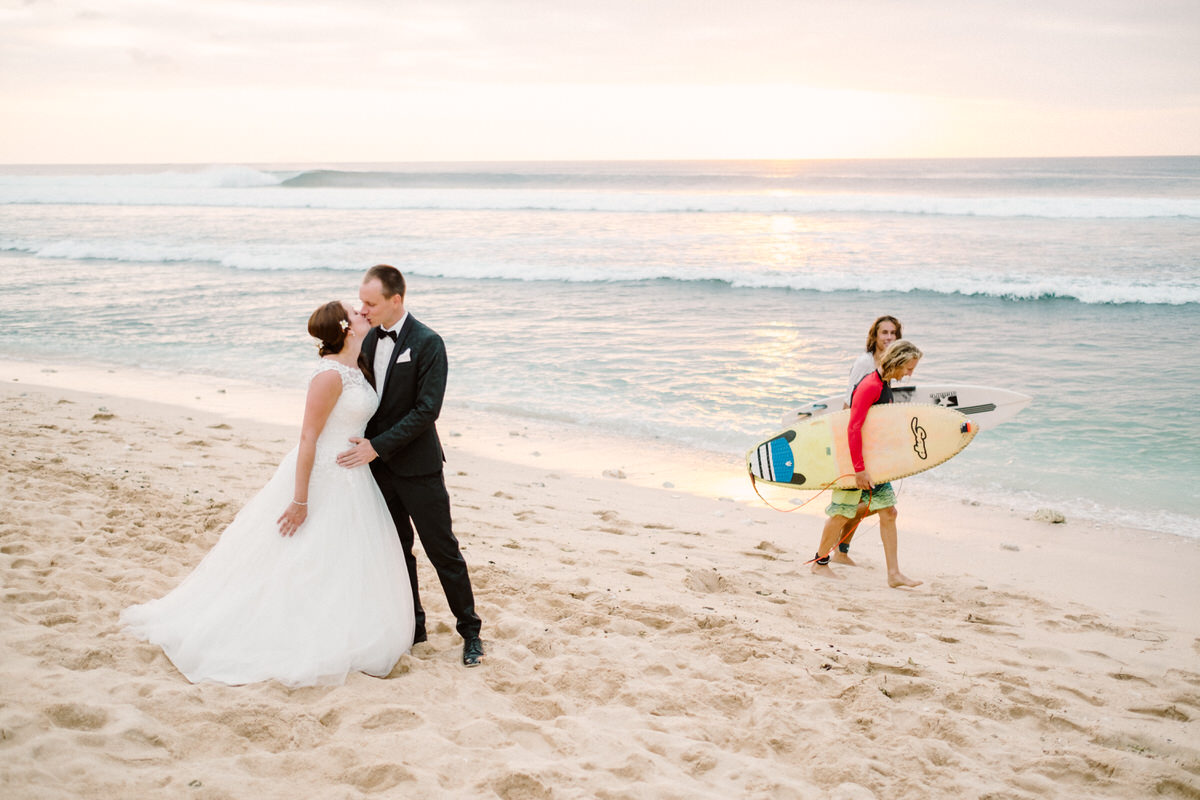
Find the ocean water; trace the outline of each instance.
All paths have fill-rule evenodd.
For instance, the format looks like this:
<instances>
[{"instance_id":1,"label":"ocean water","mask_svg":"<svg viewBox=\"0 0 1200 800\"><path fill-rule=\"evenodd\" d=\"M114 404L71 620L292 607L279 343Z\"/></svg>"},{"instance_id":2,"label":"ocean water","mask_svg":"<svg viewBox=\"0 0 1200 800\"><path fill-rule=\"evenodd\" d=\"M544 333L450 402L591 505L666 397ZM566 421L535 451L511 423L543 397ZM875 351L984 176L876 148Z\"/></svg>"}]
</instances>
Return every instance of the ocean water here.
<instances>
[{"instance_id":1,"label":"ocean water","mask_svg":"<svg viewBox=\"0 0 1200 800\"><path fill-rule=\"evenodd\" d=\"M0 167L0 356L121 365L244 378L292 388L303 381L316 351L303 329L310 310L330 298L354 299L362 272L373 263L392 263L409 277L409 309L446 338L452 364L448 404L567 423L738 456L773 429L787 408L841 390L872 319L889 312L925 353L917 377L1006 387L1035 397L1014 422L983 431L961 456L905 484L1030 510L1047 504L1074 518L1110 519L1150 530L1200 537L1200 428L1193 399L1200 382L1194 351L1200 336L1200 157L1156 158L856 161Z\"/></svg>"}]
</instances>

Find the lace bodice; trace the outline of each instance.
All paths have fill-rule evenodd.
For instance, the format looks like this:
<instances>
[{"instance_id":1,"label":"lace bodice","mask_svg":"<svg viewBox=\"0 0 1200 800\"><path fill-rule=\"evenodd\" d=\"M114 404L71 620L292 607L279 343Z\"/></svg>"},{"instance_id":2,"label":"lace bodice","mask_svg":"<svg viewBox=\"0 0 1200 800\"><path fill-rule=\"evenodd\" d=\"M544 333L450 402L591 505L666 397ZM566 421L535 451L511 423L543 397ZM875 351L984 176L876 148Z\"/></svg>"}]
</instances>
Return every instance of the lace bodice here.
<instances>
[{"instance_id":1,"label":"lace bodice","mask_svg":"<svg viewBox=\"0 0 1200 800\"><path fill-rule=\"evenodd\" d=\"M358 368L349 367L329 358L323 358L313 372L312 377L327 371L338 371L342 381L342 392L335 404L317 441L314 468L314 473L331 468L342 469L336 465L336 456L350 447L349 437L361 437L368 421L378 407L379 397Z\"/></svg>"}]
</instances>

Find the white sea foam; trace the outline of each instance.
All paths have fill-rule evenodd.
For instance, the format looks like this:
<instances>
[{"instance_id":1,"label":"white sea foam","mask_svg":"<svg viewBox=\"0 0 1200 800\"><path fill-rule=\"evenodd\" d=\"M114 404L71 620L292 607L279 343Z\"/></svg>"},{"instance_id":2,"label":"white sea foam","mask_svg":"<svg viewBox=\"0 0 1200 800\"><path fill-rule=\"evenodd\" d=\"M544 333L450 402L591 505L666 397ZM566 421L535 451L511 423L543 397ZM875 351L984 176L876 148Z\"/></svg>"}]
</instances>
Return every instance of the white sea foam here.
<instances>
[{"instance_id":1,"label":"white sea foam","mask_svg":"<svg viewBox=\"0 0 1200 800\"><path fill-rule=\"evenodd\" d=\"M1200 278L1150 281L1143 276L1123 280L1087 275L1062 276L1000 275L978 276L965 267L902 271L855 269L825 271L797 266L785 270L773 265L711 265L703 267L688 263L635 265L579 263L575 264L480 261L442 252L435 258L404 265L406 272L434 277L473 280L549 281L567 283L610 283L668 281L697 284L718 283L741 289L768 289L823 292L927 293L998 298L1019 301L1066 299L1091 304L1183 305L1200 303ZM135 238L51 239L0 236L0 251L28 254L47 259L97 260L136 263L181 263L214 264L233 269L258 270L304 270L319 269L359 271L381 252L402 252L406 247L404 240L363 242L354 240L286 243L274 239L259 243L240 241L233 243L205 238L188 241L159 241Z\"/></svg>"}]
</instances>

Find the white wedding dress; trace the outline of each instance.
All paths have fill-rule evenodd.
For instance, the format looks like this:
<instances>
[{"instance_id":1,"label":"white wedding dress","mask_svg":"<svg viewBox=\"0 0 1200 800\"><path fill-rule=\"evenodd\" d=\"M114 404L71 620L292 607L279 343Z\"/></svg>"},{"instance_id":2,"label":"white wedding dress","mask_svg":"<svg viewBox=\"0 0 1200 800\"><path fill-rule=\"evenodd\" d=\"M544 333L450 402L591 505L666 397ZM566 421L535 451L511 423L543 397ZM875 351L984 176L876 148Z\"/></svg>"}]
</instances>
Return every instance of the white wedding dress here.
<instances>
[{"instance_id":1,"label":"white wedding dress","mask_svg":"<svg viewBox=\"0 0 1200 800\"><path fill-rule=\"evenodd\" d=\"M313 375L330 369L340 372L343 389L317 442L315 461L309 485L308 518L292 537L282 537L276 521L293 499L298 448L287 454L267 485L239 512L213 548L179 586L160 599L126 609L120 620L134 635L158 645L189 681L239 685L273 679L289 686L342 683L350 671L386 676L412 644L414 629L413 601L402 548L388 509L367 465L349 470L336 465L336 455L349 447L350 436L361 436L379 398L359 371L325 358Z\"/></svg>"}]
</instances>

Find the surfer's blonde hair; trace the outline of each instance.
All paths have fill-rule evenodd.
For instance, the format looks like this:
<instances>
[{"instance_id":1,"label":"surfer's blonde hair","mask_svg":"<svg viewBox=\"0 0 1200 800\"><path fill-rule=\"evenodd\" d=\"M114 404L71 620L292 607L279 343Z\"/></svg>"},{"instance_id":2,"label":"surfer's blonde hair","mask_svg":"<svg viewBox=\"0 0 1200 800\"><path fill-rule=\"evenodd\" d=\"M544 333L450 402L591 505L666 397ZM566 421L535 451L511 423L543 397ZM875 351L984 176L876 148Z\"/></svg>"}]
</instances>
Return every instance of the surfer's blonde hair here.
<instances>
[{"instance_id":1,"label":"surfer's blonde hair","mask_svg":"<svg viewBox=\"0 0 1200 800\"><path fill-rule=\"evenodd\" d=\"M923 353L910 341L903 339L897 339L887 347L880 360L880 367L881 373L885 379L891 373L900 369L910 361L917 360L923 357Z\"/></svg>"}]
</instances>

